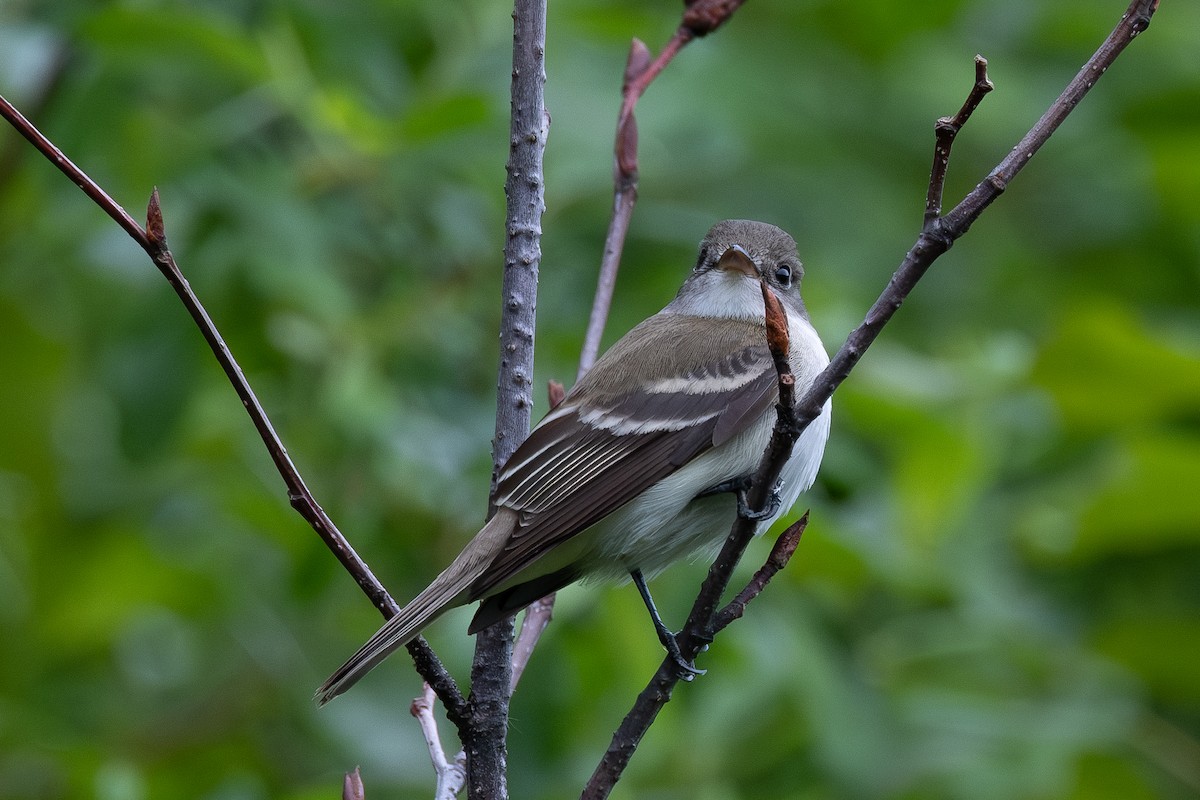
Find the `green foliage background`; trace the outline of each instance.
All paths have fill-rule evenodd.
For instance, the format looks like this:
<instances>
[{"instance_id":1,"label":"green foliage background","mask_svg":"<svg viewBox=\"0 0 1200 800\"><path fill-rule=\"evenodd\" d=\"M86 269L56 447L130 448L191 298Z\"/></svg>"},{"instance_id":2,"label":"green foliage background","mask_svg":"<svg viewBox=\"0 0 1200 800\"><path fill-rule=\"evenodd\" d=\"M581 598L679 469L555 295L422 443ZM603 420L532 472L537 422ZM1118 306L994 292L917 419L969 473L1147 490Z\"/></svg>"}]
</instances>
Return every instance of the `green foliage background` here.
<instances>
[{"instance_id":1,"label":"green foliage background","mask_svg":"<svg viewBox=\"0 0 1200 800\"><path fill-rule=\"evenodd\" d=\"M1006 194L933 270L835 399L835 425L821 481L805 500L814 521L792 566L702 660L709 674L679 691L648 737L616 795L628 798L1182 798L1200 795L1200 83L1197 3L1165 2L1154 22ZM419 589L475 530L485 510L495 377L511 12L506 2L258 0L7 0L0 7L0 89L129 209L160 187L173 250L243 365L317 496L400 600ZM321 712L308 700L315 685L376 627L379 617L298 517L231 390L164 281L113 224L7 128L0 152L0 798L312 798L337 796L343 771L361 763L370 797L430 797L431 768L406 706L420 685L402 656ZM933 3L754 0L721 32L686 49L640 105L642 187L607 341L663 305L675 291L708 224L723 217L765 218L794 232L807 263L806 294L816 325L833 350L877 294L918 231L936 117L958 109L981 51L997 85L957 143L947 196L957 200L1007 152L1116 22L1123 0L949 0ZM572 379L610 204L611 137L629 38L660 47L677 23L677 2L566 0L550 4L547 188L537 379ZM629 587L567 590L513 705L510 765L514 798L573 797L661 653ZM467 674L470 646L462 614L439 622L429 636L459 677ZM680 619L704 566L681 566L655 583L667 615Z\"/></svg>"}]
</instances>

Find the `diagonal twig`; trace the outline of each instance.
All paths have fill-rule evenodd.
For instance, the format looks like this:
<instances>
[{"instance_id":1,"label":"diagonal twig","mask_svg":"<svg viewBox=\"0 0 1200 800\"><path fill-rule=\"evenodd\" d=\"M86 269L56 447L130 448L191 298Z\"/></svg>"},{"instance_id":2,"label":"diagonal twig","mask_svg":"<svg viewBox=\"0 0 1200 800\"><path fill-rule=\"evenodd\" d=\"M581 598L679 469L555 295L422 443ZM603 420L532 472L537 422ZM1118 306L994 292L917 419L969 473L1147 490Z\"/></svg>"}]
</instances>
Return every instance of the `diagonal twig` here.
<instances>
[{"instance_id":1,"label":"diagonal twig","mask_svg":"<svg viewBox=\"0 0 1200 800\"><path fill-rule=\"evenodd\" d=\"M725 606L714 615L710 632L715 635L744 614L746 606L751 602L764 590L767 585L788 563L798 546L809 521L809 514L807 510L802 516L788 527L777 539L766 561L755 573L746 586Z\"/></svg>"},{"instance_id":2,"label":"diagonal twig","mask_svg":"<svg viewBox=\"0 0 1200 800\"><path fill-rule=\"evenodd\" d=\"M314 529L378 609L389 619L399 607L315 499L303 480L231 351L183 274L167 244L164 222L157 189L152 192L147 211L147 224L144 228L10 103L0 96L0 114L40 152L56 166L124 230L148 255L176 293L202 334L252 420L286 486L290 504ZM422 674L436 689L453 716L462 718L465 702L457 687L436 656L423 640L417 640L408 647Z\"/></svg>"},{"instance_id":3,"label":"diagonal twig","mask_svg":"<svg viewBox=\"0 0 1200 800\"><path fill-rule=\"evenodd\" d=\"M797 412L801 423L806 424L818 416L824 403L847 376L932 263L946 251L1001 194L1016 175L1033 157L1132 41L1147 28L1158 5L1157 0L1133 0L1106 39L1042 116L999 164L961 201L947 213L924 226L916 241L863 321L848 337L828 366L799 400Z\"/></svg>"}]
</instances>

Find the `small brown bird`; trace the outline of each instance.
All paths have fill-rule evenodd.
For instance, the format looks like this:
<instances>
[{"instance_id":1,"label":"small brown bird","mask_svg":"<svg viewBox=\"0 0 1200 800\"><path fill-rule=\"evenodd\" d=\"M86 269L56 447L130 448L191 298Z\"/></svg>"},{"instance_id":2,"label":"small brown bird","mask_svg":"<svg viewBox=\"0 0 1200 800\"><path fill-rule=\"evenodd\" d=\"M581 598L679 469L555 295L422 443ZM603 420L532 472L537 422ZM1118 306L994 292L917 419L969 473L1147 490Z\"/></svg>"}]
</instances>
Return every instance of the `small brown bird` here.
<instances>
[{"instance_id":1,"label":"small brown bird","mask_svg":"<svg viewBox=\"0 0 1200 800\"><path fill-rule=\"evenodd\" d=\"M481 600L467 632L474 633L516 612L533 601L582 578L617 579L632 577L648 600L644 582L675 561L720 548L737 514L737 501L727 493L712 490L750 477L759 465L774 423L778 384L766 337L760 279L770 286L787 312L790 338L789 359L801 394L830 361L803 305L799 289L803 271L793 239L781 229L758 221L730 220L716 224L701 241L697 264L672 302L621 338L539 424L508 461L498 478L495 515L436 579L390 620L316 691L320 705L340 694L447 610ZM814 482L831 425L829 404L801 435L779 481L779 505L758 524L761 532ZM668 650L675 641L655 616L656 627Z\"/></svg>"}]
</instances>

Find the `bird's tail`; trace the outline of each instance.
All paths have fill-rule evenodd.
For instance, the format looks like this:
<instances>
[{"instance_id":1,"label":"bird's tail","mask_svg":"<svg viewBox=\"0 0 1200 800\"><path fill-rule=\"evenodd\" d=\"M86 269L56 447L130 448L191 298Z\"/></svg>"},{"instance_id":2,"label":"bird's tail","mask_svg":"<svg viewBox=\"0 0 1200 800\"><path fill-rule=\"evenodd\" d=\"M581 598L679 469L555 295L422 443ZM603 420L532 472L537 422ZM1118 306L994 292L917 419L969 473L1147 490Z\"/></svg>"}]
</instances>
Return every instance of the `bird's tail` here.
<instances>
[{"instance_id":1,"label":"bird's tail","mask_svg":"<svg viewBox=\"0 0 1200 800\"><path fill-rule=\"evenodd\" d=\"M508 539L517 515L502 508L464 549L456 559L424 590L387 622L319 687L314 696L318 705L323 705L349 688L398 648L410 642L429 624L448 610L468 602L468 588L489 565Z\"/></svg>"}]
</instances>

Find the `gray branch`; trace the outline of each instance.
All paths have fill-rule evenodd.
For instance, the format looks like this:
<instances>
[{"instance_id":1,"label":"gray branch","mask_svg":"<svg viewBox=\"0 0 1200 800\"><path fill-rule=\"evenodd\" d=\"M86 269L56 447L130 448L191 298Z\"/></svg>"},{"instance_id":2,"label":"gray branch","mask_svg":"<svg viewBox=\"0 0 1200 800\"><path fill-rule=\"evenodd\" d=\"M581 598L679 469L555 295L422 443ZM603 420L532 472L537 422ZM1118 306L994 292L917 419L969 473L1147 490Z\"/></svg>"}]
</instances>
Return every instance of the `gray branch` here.
<instances>
[{"instance_id":1,"label":"gray branch","mask_svg":"<svg viewBox=\"0 0 1200 800\"><path fill-rule=\"evenodd\" d=\"M506 185L507 206L496 424L493 446L493 492L499 470L527 435L531 423L535 317L540 256L541 216L544 210L544 182L542 162L549 125L544 105L546 0L515 0L510 145ZM506 738L511 687L513 620L509 618L478 633L472 670L469 731L464 741L468 768L468 797L474 800L503 800L507 798L506 769L507 763ZM489 503L489 517L495 506Z\"/></svg>"}]
</instances>

